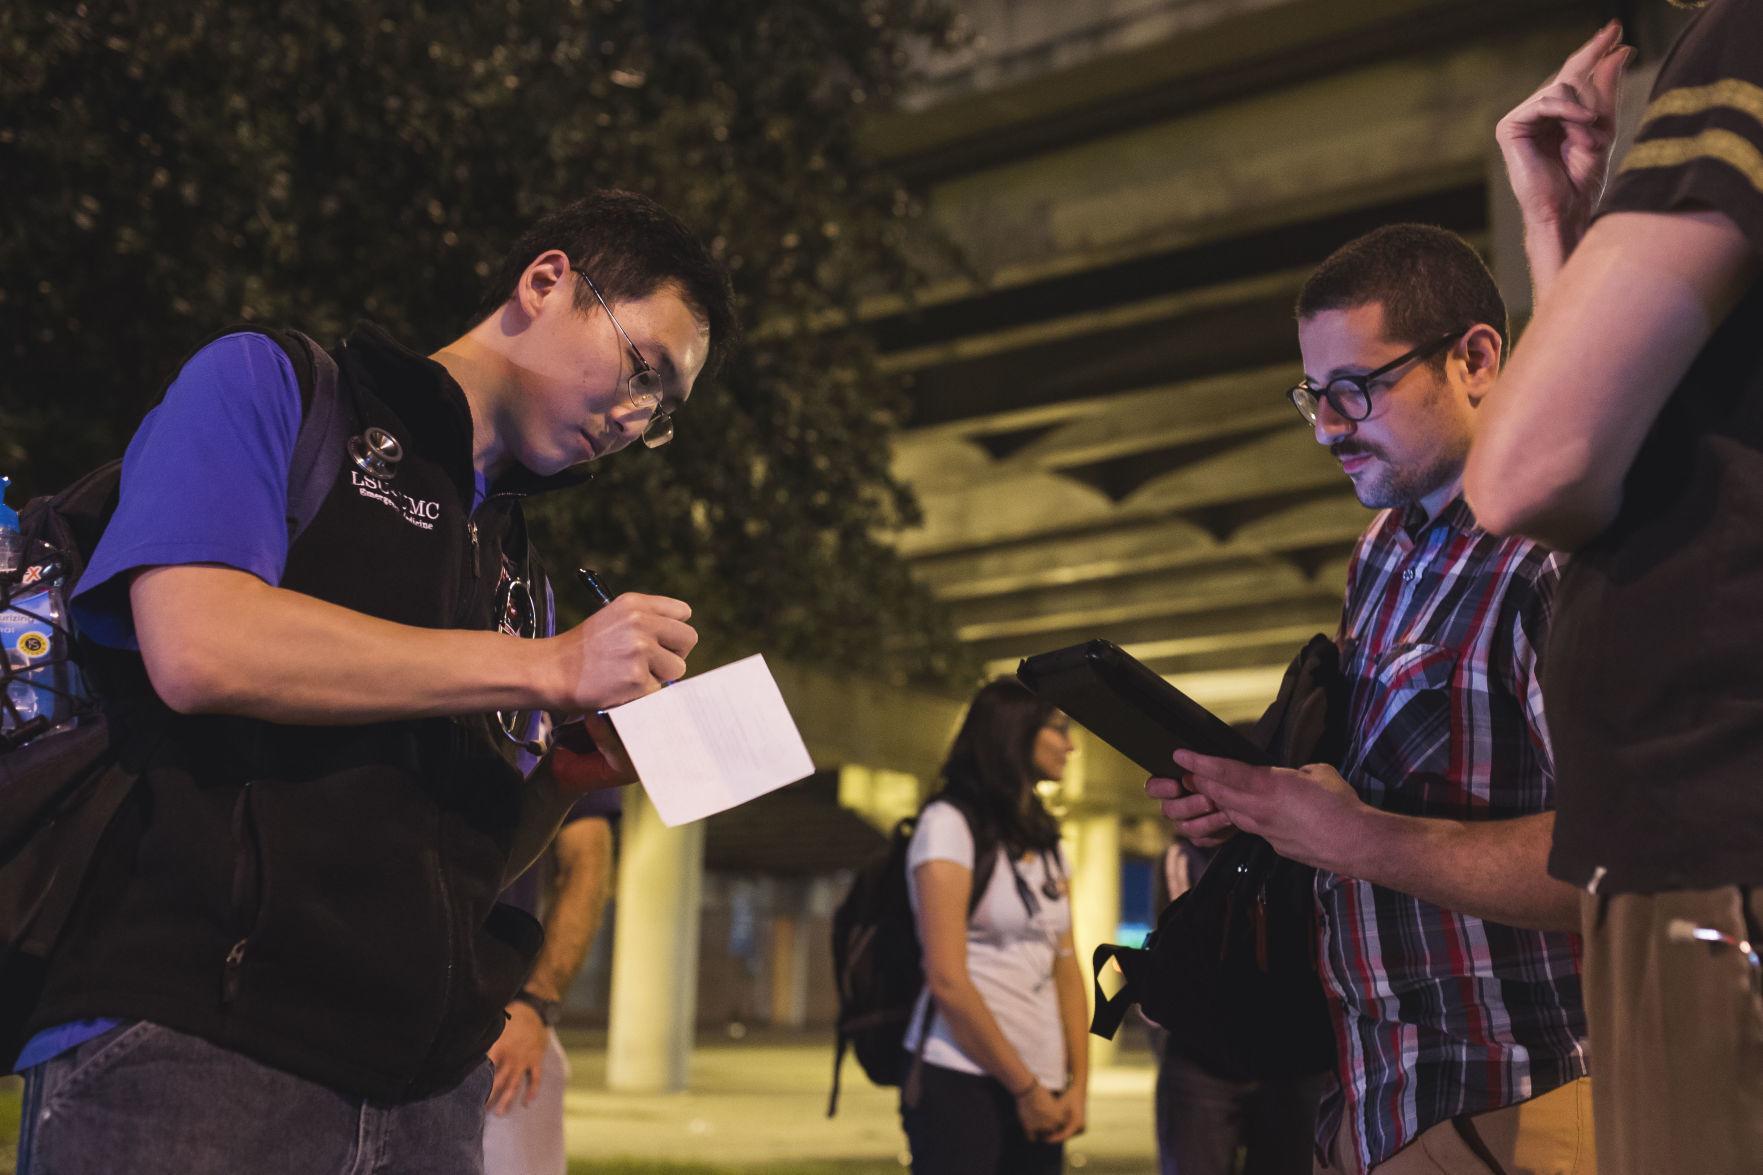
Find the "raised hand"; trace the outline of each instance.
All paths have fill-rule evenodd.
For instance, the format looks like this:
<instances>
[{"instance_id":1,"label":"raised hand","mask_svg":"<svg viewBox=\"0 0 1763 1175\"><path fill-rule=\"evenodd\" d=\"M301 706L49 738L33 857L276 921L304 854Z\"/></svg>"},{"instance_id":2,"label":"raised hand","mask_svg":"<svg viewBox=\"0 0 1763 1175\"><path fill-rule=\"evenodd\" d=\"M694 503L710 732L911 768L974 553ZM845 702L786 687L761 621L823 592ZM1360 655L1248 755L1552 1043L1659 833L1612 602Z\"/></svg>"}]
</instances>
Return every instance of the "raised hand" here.
<instances>
[{"instance_id":1,"label":"raised hand","mask_svg":"<svg viewBox=\"0 0 1763 1175\"><path fill-rule=\"evenodd\" d=\"M1506 165L1509 181L1523 213L1534 272L1540 259L1549 278L1584 233L1607 178L1625 67L1632 59L1635 50L1621 43L1621 24L1613 20L1567 58L1560 70L1500 121L1495 136ZM1532 237L1552 255L1559 244L1560 255L1536 258Z\"/></svg>"}]
</instances>

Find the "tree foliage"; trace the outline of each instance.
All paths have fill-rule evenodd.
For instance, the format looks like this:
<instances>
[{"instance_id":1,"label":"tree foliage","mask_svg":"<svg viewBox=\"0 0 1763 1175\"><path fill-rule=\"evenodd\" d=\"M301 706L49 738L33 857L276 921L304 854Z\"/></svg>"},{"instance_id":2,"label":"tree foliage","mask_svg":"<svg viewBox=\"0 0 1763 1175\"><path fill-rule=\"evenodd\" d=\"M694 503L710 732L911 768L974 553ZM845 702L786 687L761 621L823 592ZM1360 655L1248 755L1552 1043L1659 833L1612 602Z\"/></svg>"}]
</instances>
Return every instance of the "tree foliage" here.
<instances>
[{"instance_id":1,"label":"tree foliage","mask_svg":"<svg viewBox=\"0 0 1763 1175\"><path fill-rule=\"evenodd\" d=\"M205 335L243 320L282 323L335 339L359 316L379 321L412 346L431 351L459 334L494 262L523 225L595 185L647 192L708 236L732 271L752 338L714 386L697 390L668 449L609 457L592 483L539 511L554 564L593 558L615 583L690 599L714 657L756 648L894 679L957 681L971 671L941 612L879 535L916 520L911 496L889 473L889 444L905 402L860 329L800 327L839 321L865 290L913 288L908 245L924 237L915 200L860 156L857 121L907 80L913 50L952 38L949 16L932 0L501 0L468 4L327 0L276 8L214 0L92 0L71 8L0 0L0 284L0 464L26 492L51 488L120 450L166 374Z\"/></svg>"}]
</instances>

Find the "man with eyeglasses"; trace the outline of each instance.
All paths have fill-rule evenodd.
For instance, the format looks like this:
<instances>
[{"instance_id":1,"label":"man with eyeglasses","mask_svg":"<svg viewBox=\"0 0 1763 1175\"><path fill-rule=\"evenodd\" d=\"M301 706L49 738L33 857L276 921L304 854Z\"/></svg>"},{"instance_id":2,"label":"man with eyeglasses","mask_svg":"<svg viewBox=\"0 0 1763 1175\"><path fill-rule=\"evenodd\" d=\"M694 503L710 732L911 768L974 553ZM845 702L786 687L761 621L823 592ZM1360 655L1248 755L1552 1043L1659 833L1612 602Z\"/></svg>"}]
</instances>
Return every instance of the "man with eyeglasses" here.
<instances>
[{"instance_id":1,"label":"man with eyeglasses","mask_svg":"<svg viewBox=\"0 0 1763 1175\"><path fill-rule=\"evenodd\" d=\"M20 1169L61 1172L479 1172L491 1068L485 1059L539 949L539 923L496 898L555 828L571 795L631 781L598 712L680 678L696 639L685 602L626 593L571 630L554 635L551 592L521 516L526 495L579 483L578 466L634 443L665 444L678 409L732 340L728 278L696 235L648 198L599 191L540 221L511 247L469 331L428 357L365 325L335 352L336 396L317 396L323 361L280 332L231 332L192 354L129 444L117 509L73 597L85 634L135 658L119 719L148 749L139 786L110 831L30 1022ZM304 420L331 406L347 435L310 468L290 468ZM323 505L290 543L291 498L316 478ZM551 748L550 722L586 714L566 748Z\"/></svg>"},{"instance_id":2,"label":"man with eyeglasses","mask_svg":"<svg viewBox=\"0 0 1763 1175\"><path fill-rule=\"evenodd\" d=\"M1340 767L1266 768L1177 752L1184 780L1154 779L1146 787L1186 836L1205 846L1242 829L1265 837L1282 855L1316 866L1320 964L1335 1023L1339 1054L1335 1087L1325 1094L1317 1124L1318 1171L1402 1175L1409 1172L1593 1171L1588 1078L1579 977L1576 894L1544 870L1554 821L1554 781L1536 655L1544 638L1559 567L1544 549L1483 531L1461 497L1462 474L1481 401L1499 371L1507 340L1507 313L1493 278L1467 243L1440 228L1398 224L1342 247L1307 280L1296 305L1305 376L1287 395L1376 515L1352 555L1338 644L1348 691L1348 748Z\"/></svg>"}]
</instances>

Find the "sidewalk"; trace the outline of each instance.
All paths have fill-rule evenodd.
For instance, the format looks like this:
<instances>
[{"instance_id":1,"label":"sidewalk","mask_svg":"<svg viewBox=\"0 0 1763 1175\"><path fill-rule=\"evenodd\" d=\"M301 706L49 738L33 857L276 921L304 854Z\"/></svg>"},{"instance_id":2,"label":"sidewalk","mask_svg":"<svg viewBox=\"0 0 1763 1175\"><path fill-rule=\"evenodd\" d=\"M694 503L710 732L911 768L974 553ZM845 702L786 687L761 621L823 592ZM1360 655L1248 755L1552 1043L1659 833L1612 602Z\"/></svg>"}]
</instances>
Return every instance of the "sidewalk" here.
<instances>
[{"instance_id":1,"label":"sidewalk","mask_svg":"<svg viewBox=\"0 0 1763 1175\"><path fill-rule=\"evenodd\" d=\"M565 1102L567 1146L572 1159L637 1158L673 1162L740 1164L793 1161L905 1160L905 1143L898 1124L896 1090L872 1087L853 1058L847 1056L838 1115L830 1120L825 1115L832 1056L831 1031L799 1034L757 1033L737 1042L721 1036L701 1036L689 1068L689 1093L654 1095L622 1094L605 1091L604 1031L564 1031L573 1074ZM1154 1070L1147 1053L1125 1053L1121 1066L1101 1072L1092 1079L1087 1131L1067 1145L1068 1166L1100 1172L1151 1172L1156 1168L1151 1111Z\"/></svg>"}]
</instances>

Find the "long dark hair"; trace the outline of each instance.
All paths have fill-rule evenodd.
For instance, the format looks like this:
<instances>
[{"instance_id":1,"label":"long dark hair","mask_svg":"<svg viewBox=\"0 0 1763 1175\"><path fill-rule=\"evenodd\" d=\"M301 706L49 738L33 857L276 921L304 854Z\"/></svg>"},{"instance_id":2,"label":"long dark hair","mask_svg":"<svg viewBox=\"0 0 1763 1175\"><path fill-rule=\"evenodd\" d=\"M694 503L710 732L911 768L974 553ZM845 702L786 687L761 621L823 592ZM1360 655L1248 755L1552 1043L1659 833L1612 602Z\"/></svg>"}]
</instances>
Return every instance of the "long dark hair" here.
<instances>
[{"instance_id":1,"label":"long dark hair","mask_svg":"<svg viewBox=\"0 0 1763 1175\"><path fill-rule=\"evenodd\" d=\"M940 796L960 805L979 826L975 833L1007 846L1012 853L1053 849L1059 843L1059 824L1045 808L1035 788L1034 747L1040 731L1055 712L1054 707L1035 696L1014 677L1002 677L984 686L972 701L941 772L943 787Z\"/></svg>"}]
</instances>

